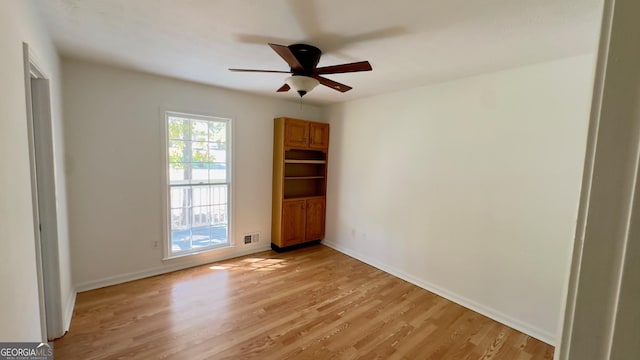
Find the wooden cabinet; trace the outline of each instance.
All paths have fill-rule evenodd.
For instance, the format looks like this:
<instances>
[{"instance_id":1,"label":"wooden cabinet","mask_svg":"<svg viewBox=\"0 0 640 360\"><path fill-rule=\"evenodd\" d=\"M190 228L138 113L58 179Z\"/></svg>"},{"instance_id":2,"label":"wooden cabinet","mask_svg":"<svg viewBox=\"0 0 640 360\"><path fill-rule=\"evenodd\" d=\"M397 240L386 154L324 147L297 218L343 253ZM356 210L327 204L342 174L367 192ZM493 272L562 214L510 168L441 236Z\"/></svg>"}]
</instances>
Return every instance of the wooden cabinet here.
<instances>
[{"instance_id":1,"label":"wooden cabinet","mask_svg":"<svg viewBox=\"0 0 640 360\"><path fill-rule=\"evenodd\" d=\"M287 246L304 242L306 237L306 200L284 200L282 208L282 217L283 225L282 227L281 246Z\"/></svg>"},{"instance_id":2,"label":"wooden cabinet","mask_svg":"<svg viewBox=\"0 0 640 360\"><path fill-rule=\"evenodd\" d=\"M285 119L284 136L284 147L290 147L307 148L309 143L309 123L305 121L293 119Z\"/></svg>"},{"instance_id":3,"label":"wooden cabinet","mask_svg":"<svg viewBox=\"0 0 640 360\"><path fill-rule=\"evenodd\" d=\"M282 207L282 231L280 247L284 247L302 243L308 241L319 240L324 237L325 221L325 199L320 197L297 200L283 200Z\"/></svg>"},{"instance_id":4,"label":"wooden cabinet","mask_svg":"<svg viewBox=\"0 0 640 360\"><path fill-rule=\"evenodd\" d=\"M320 149L327 149L329 141L329 124L319 123L311 123L309 127L309 148Z\"/></svg>"},{"instance_id":5,"label":"wooden cabinet","mask_svg":"<svg viewBox=\"0 0 640 360\"><path fill-rule=\"evenodd\" d=\"M283 118L284 126L284 137L283 139L285 148L310 149L317 149L324 150L328 149L329 137L329 125L324 123L311 122L297 119Z\"/></svg>"},{"instance_id":6,"label":"wooden cabinet","mask_svg":"<svg viewBox=\"0 0 640 360\"><path fill-rule=\"evenodd\" d=\"M272 247L277 250L284 247L322 239L324 235L325 226L326 180L328 160L327 156L329 140L329 124L286 118L276 118L274 126L273 187L272 232Z\"/></svg>"},{"instance_id":7,"label":"wooden cabinet","mask_svg":"<svg viewBox=\"0 0 640 360\"><path fill-rule=\"evenodd\" d=\"M305 240L311 241L321 239L324 237L325 223L325 198L311 198L306 200L305 209Z\"/></svg>"}]
</instances>

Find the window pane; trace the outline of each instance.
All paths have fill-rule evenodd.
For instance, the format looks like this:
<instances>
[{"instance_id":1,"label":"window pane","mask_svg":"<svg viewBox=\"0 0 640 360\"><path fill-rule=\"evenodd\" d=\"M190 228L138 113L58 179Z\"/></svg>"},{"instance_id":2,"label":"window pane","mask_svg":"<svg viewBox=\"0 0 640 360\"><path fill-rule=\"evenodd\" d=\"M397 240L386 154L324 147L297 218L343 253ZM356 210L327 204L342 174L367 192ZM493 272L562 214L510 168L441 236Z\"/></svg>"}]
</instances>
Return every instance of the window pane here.
<instances>
[{"instance_id":1,"label":"window pane","mask_svg":"<svg viewBox=\"0 0 640 360\"><path fill-rule=\"evenodd\" d=\"M192 206L196 207L205 206L209 206L210 201L209 196L210 191L209 186L194 186L193 189L193 197Z\"/></svg>"},{"instance_id":2,"label":"window pane","mask_svg":"<svg viewBox=\"0 0 640 360\"><path fill-rule=\"evenodd\" d=\"M213 205L226 205L227 203L227 185L225 184L220 184L222 185L217 185L213 186L212 192L211 203Z\"/></svg>"},{"instance_id":3,"label":"window pane","mask_svg":"<svg viewBox=\"0 0 640 360\"><path fill-rule=\"evenodd\" d=\"M169 163L169 176L170 184L182 184L189 183L184 180L188 178L185 173L186 171L188 176L189 169L185 169L185 164L179 163Z\"/></svg>"},{"instance_id":4,"label":"window pane","mask_svg":"<svg viewBox=\"0 0 640 360\"><path fill-rule=\"evenodd\" d=\"M191 120L191 139L194 141L208 141L208 133L209 121L195 120Z\"/></svg>"},{"instance_id":5,"label":"window pane","mask_svg":"<svg viewBox=\"0 0 640 360\"><path fill-rule=\"evenodd\" d=\"M168 162L173 163L183 162L185 161L184 157L185 143L184 141L170 140L168 150Z\"/></svg>"},{"instance_id":6,"label":"window pane","mask_svg":"<svg viewBox=\"0 0 640 360\"><path fill-rule=\"evenodd\" d=\"M211 229L211 239L214 244L223 244L227 242L228 234L228 230L227 225L223 225L219 226L212 226Z\"/></svg>"},{"instance_id":7,"label":"window pane","mask_svg":"<svg viewBox=\"0 0 640 360\"><path fill-rule=\"evenodd\" d=\"M196 163L203 163L209 161L208 149L207 142L195 141L191 143L191 162Z\"/></svg>"},{"instance_id":8,"label":"window pane","mask_svg":"<svg viewBox=\"0 0 640 360\"><path fill-rule=\"evenodd\" d=\"M183 207L181 208L171 209L171 225L172 231L177 230L182 230L187 229L191 226L190 221L190 207Z\"/></svg>"},{"instance_id":9,"label":"window pane","mask_svg":"<svg viewBox=\"0 0 640 360\"><path fill-rule=\"evenodd\" d=\"M208 126L208 132L209 136L208 139L210 142L226 142L226 123L222 122L210 122Z\"/></svg>"},{"instance_id":10,"label":"window pane","mask_svg":"<svg viewBox=\"0 0 640 360\"><path fill-rule=\"evenodd\" d=\"M211 245L211 227L207 226L199 226L193 228L193 236L192 234L193 239L191 245L193 249L207 247Z\"/></svg>"},{"instance_id":11,"label":"window pane","mask_svg":"<svg viewBox=\"0 0 640 360\"><path fill-rule=\"evenodd\" d=\"M209 172L207 168L209 164L193 164L194 168L193 170L192 168L192 179L191 183L193 184L197 184L208 183L209 181Z\"/></svg>"},{"instance_id":12,"label":"window pane","mask_svg":"<svg viewBox=\"0 0 640 360\"><path fill-rule=\"evenodd\" d=\"M226 205L217 205L212 207L212 224L217 225L223 225L227 224L227 222Z\"/></svg>"},{"instance_id":13,"label":"window pane","mask_svg":"<svg viewBox=\"0 0 640 360\"><path fill-rule=\"evenodd\" d=\"M208 151L209 155L209 161L212 162L226 162L227 158L226 150L224 149L218 148L219 143L209 143L209 147Z\"/></svg>"},{"instance_id":14,"label":"window pane","mask_svg":"<svg viewBox=\"0 0 640 360\"><path fill-rule=\"evenodd\" d=\"M209 224L210 220L209 221L210 215L210 206L194 206L192 209L192 226L195 232L196 229ZM198 201L195 199L194 203Z\"/></svg>"},{"instance_id":15,"label":"window pane","mask_svg":"<svg viewBox=\"0 0 640 360\"><path fill-rule=\"evenodd\" d=\"M211 164L211 168L209 171L209 178L211 182L225 182L227 178L226 164L222 163L213 163Z\"/></svg>"},{"instance_id":16,"label":"window pane","mask_svg":"<svg viewBox=\"0 0 640 360\"><path fill-rule=\"evenodd\" d=\"M171 209L186 208L191 206L191 199L190 195L191 187L175 187L171 189L170 198L170 205Z\"/></svg>"},{"instance_id":17,"label":"window pane","mask_svg":"<svg viewBox=\"0 0 640 360\"><path fill-rule=\"evenodd\" d=\"M187 139L189 136L189 120L175 117L169 117L167 131L168 139Z\"/></svg>"},{"instance_id":18,"label":"window pane","mask_svg":"<svg viewBox=\"0 0 640 360\"><path fill-rule=\"evenodd\" d=\"M225 150L226 148L226 142L220 141L212 141L214 142L209 142L210 146L210 149L215 150Z\"/></svg>"}]
</instances>

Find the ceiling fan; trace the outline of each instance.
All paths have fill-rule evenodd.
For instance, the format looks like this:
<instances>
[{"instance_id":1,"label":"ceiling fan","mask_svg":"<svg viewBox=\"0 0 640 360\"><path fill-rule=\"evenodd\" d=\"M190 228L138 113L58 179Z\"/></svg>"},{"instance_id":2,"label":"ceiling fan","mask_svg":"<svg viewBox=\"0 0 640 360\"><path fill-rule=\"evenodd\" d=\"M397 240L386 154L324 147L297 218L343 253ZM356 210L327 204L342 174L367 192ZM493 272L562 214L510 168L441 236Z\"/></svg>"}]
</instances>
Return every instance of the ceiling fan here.
<instances>
[{"instance_id":1,"label":"ceiling fan","mask_svg":"<svg viewBox=\"0 0 640 360\"><path fill-rule=\"evenodd\" d=\"M366 71L371 71L372 68L368 61L364 61L323 67L317 68L322 52L316 47L305 44L295 44L287 46L269 43L268 45L285 60L290 67L290 71L270 70L235 69L231 68L230 71L243 72L288 73L293 74L285 80L285 84L278 89L277 92L285 92L291 89L295 91L302 97L318 85L321 84L341 92L346 92L353 88L326 78L320 75L343 73Z\"/></svg>"}]
</instances>

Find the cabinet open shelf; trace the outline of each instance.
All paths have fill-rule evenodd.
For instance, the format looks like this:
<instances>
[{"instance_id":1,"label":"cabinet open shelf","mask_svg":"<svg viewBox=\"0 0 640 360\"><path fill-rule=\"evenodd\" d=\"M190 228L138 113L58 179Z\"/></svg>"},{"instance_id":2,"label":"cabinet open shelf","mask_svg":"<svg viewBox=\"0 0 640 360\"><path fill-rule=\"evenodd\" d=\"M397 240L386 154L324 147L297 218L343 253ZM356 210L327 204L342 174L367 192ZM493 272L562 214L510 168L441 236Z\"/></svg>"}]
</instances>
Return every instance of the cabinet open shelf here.
<instances>
[{"instance_id":1,"label":"cabinet open shelf","mask_svg":"<svg viewBox=\"0 0 640 360\"><path fill-rule=\"evenodd\" d=\"M310 177L324 177L326 173L326 164L314 163L286 163L285 161L284 168L284 174L283 174L285 178Z\"/></svg>"},{"instance_id":2,"label":"cabinet open shelf","mask_svg":"<svg viewBox=\"0 0 640 360\"><path fill-rule=\"evenodd\" d=\"M283 200L299 200L318 199L325 199L325 196L297 196L293 197L288 197Z\"/></svg>"},{"instance_id":3,"label":"cabinet open shelf","mask_svg":"<svg viewBox=\"0 0 640 360\"><path fill-rule=\"evenodd\" d=\"M284 157L285 161L293 161L298 160L305 161L309 160L322 161L326 161L326 152L321 151L317 150L307 150L293 149L284 151Z\"/></svg>"},{"instance_id":4,"label":"cabinet open shelf","mask_svg":"<svg viewBox=\"0 0 640 360\"><path fill-rule=\"evenodd\" d=\"M321 178L305 179L297 179L295 180L285 179L284 188L284 198L304 197L319 196L325 196L325 185L324 178L320 177Z\"/></svg>"},{"instance_id":5,"label":"cabinet open shelf","mask_svg":"<svg viewBox=\"0 0 640 360\"><path fill-rule=\"evenodd\" d=\"M326 164L326 160L307 160L289 159L285 159L284 163L289 164Z\"/></svg>"},{"instance_id":6,"label":"cabinet open shelf","mask_svg":"<svg viewBox=\"0 0 640 360\"><path fill-rule=\"evenodd\" d=\"M324 176L291 176L289 177L285 177L285 180L303 180L320 179L324 179Z\"/></svg>"}]
</instances>

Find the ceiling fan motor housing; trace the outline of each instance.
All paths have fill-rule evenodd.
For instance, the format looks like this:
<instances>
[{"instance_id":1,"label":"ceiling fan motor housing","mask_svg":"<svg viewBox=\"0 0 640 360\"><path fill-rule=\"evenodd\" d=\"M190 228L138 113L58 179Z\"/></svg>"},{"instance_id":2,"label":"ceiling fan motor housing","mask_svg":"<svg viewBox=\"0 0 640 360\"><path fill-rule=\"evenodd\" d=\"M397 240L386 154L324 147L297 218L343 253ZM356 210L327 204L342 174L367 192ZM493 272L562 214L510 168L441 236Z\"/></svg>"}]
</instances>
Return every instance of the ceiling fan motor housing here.
<instances>
[{"instance_id":1,"label":"ceiling fan motor housing","mask_svg":"<svg viewBox=\"0 0 640 360\"><path fill-rule=\"evenodd\" d=\"M300 64L304 68L301 70L291 69L293 75L314 76L313 70L317 67L322 53L320 49L311 45L305 44L293 44L288 46L295 56Z\"/></svg>"}]
</instances>

